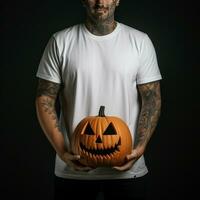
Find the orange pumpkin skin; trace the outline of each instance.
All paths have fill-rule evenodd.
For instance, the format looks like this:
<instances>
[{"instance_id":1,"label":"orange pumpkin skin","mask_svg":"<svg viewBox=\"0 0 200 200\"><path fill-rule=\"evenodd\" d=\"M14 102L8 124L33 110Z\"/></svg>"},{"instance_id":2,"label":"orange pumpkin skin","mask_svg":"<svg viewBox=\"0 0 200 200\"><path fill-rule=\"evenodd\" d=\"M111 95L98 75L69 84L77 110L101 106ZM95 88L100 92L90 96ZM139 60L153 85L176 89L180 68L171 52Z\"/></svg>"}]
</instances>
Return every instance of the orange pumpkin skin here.
<instances>
[{"instance_id":1,"label":"orange pumpkin skin","mask_svg":"<svg viewBox=\"0 0 200 200\"><path fill-rule=\"evenodd\" d=\"M72 152L81 156L80 162L81 164L92 167L105 166L118 166L124 164L126 155L130 154L132 150L133 146L132 136L128 127L125 122L121 119L115 116L104 116L104 106L100 106L99 116L89 116L80 121L75 130L72 136L71 145Z\"/></svg>"}]
</instances>

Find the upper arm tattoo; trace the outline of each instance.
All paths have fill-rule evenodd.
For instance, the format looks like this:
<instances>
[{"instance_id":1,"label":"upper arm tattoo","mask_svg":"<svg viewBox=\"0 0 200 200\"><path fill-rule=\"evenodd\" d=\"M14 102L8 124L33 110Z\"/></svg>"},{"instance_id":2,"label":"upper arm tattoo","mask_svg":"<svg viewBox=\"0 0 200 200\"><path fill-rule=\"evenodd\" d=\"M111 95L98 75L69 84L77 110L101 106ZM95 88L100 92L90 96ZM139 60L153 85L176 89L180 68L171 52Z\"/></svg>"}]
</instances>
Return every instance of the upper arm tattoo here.
<instances>
[{"instance_id":1,"label":"upper arm tattoo","mask_svg":"<svg viewBox=\"0 0 200 200\"><path fill-rule=\"evenodd\" d=\"M161 104L160 85L159 81L155 81L157 82L153 82L145 84L138 85L138 89L141 97L142 105L138 123L136 138L136 143L139 144L146 144L149 140L157 124L160 114Z\"/></svg>"},{"instance_id":2,"label":"upper arm tattoo","mask_svg":"<svg viewBox=\"0 0 200 200\"><path fill-rule=\"evenodd\" d=\"M142 102L144 103L151 104L153 108L157 102L158 101L160 101L160 85L159 81L155 81L157 82L153 82L145 84L138 85L139 92L141 96Z\"/></svg>"},{"instance_id":3,"label":"upper arm tattoo","mask_svg":"<svg viewBox=\"0 0 200 200\"><path fill-rule=\"evenodd\" d=\"M59 84L49 81L43 79L39 79L38 84L37 92L36 95L37 97L45 95L43 96L49 96L55 98L56 98L60 89L60 84Z\"/></svg>"}]
</instances>

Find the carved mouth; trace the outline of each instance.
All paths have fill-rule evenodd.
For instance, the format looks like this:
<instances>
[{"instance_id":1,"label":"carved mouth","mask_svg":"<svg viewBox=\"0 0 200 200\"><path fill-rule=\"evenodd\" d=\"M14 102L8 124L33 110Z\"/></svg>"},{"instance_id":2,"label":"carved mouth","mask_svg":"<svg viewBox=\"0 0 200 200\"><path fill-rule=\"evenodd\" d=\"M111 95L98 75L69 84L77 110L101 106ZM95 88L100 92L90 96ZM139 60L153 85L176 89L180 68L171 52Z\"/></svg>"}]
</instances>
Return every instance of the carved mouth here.
<instances>
[{"instance_id":1,"label":"carved mouth","mask_svg":"<svg viewBox=\"0 0 200 200\"><path fill-rule=\"evenodd\" d=\"M80 143L80 146L83 152L86 153L91 154L96 156L97 155L106 156L104 155L109 155L109 156L114 154L115 152L119 151L119 147L121 144L121 140L120 137L118 143L115 144L114 147L109 148L105 149L88 149L84 144Z\"/></svg>"}]
</instances>

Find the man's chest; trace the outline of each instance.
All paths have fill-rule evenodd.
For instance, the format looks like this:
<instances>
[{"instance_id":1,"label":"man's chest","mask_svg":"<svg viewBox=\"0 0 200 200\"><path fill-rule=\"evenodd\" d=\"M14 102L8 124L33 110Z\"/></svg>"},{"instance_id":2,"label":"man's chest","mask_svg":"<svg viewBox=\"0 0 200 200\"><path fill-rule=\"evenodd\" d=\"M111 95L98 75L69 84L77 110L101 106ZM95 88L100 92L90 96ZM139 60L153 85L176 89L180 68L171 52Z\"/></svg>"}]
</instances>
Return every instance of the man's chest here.
<instances>
[{"instance_id":1,"label":"man's chest","mask_svg":"<svg viewBox=\"0 0 200 200\"><path fill-rule=\"evenodd\" d=\"M68 54L66 55L64 65L64 69L65 75L77 75L81 74L86 77L95 76L99 77L103 75L108 77L113 76L118 76L125 77L130 76L134 78L136 76L139 65L139 60L137 51L129 44L124 44L123 42L119 43L90 43L88 44L84 43L80 43L76 42L70 50Z\"/></svg>"}]
</instances>

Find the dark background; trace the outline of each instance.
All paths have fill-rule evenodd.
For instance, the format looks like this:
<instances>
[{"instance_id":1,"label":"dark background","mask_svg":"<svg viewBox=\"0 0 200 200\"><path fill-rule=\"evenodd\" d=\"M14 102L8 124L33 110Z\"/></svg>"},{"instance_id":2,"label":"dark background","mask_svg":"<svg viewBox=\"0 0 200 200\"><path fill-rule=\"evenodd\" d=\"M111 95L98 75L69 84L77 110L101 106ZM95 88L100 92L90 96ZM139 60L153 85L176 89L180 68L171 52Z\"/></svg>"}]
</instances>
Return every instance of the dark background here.
<instances>
[{"instance_id":1,"label":"dark background","mask_svg":"<svg viewBox=\"0 0 200 200\"><path fill-rule=\"evenodd\" d=\"M82 22L84 17L84 9L79 0L69 1L65 0L51 1L44 0L42 1L20 1L3 3L2 17L3 21L0 29L2 34L1 41L2 58L1 73L1 121L0 142L1 146L0 191L1 195L7 195L2 199L9 199L13 197L23 199L43 199L52 200L53 190L54 157L55 153L41 130L36 117L34 100L37 82L35 75L42 54L46 44L53 33L72 25ZM176 199L180 196L184 198L188 194L193 195L194 191L189 190L194 187L194 181L199 173L197 165L192 165L199 158L198 149L199 130L194 127L198 124L199 102L198 82L195 76L198 74L198 51L192 46L198 42L197 14L195 7L187 5L187 11L193 13L186 18L184 5L174 1L144 1L122 0L116 12L116 19L121 22L147 33L148 33L154 44L157 53L158 61L163 78L161 82L162 94L162 112L159 124L148 146L145 154L148 167L151 175L149 187L149 199ZM186 30L190 35L186 39ZM185 53L186 47L188 51Z\"/></svg>"}]
</instances>

